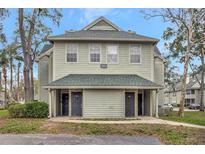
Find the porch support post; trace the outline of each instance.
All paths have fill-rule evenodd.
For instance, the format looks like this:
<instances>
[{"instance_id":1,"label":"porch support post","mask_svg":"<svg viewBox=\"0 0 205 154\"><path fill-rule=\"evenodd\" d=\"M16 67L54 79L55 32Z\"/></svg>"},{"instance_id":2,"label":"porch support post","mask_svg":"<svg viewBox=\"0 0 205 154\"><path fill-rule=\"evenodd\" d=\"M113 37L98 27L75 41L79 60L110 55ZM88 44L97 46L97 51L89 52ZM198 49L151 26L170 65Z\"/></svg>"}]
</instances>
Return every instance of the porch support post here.
<instances>
[{"instance_id":1,"label":"porch support post","mask_svg":"<svg viewBox=\"0 0 205 154\"><path fill-rule=\"evenodd\" d=\"M150 116L152 116L152 108L154 101L154 91L152 90L150 90L150 105L149 103L150 107Z\"/></svg>"},{"instance_id":2,"label":"porch support post","mask_svg":"<svg viewBox=\"0 0 205 154\"><path fill-rule=\"evenodd\" d=\"M159 90L156 90L155 104L156 109L155 110L156 114L155 112L155 115L158 119L158 96Z\"/></svg>"},{"instance_id":3,"label":"porch support post","mask_svg":"<svg viewBox=\"0 0 205 154\"><path fill-rule=\"evenodd\" d=\"M70 88L68 92L69 94L69 102L68 100L69 104L69 117L71 117L71 113L72 109L70 108L72 108L71 103L71 92Z\"/></svg>"},{"instance_id":4,"label":"porch support post","mask_svg":"<svg viewBox=\"0 0 205 154\"><path fill-rule=\"evenodd\" d=\"M53 114L55 118L56 116L56 91L58 90L54 90L53 93L53 103L54 101L53 106Z\"/></svg>"},{"instance_id":5,"label":"porch support post","mask_svg":"<svg viewBox=\"0 0 205 154\"><path fill-rule=\"evenodd\" d=\"M143 90L142 93L142 114L144 117L145 113L145 90Z\"/></svg>"},{"instance_id":6,"label":"porch support post","mask_svg":"<svg viewBox=\"0 0 205 154\"><path fill-rule=\"evenodd\" d=\"M135 117L139 116L138 115L138 90L136 90L135 93Z\"/></svg>"},{"instance_id":7,"label":"porch support post","mask_svg":"<svg viewBox=\"0 0 205 154\"><path fill-rule=\"evenodd\" d=\"M51 107L52 101L51 103L52 98L50 97L52 97L51 93L51 89L48 89L48 95L49 99L48 97L49 101L49 118L53 117L52 116L52 112L51 114L52 110L52 105Z\"/></svg>"}]
</instances>

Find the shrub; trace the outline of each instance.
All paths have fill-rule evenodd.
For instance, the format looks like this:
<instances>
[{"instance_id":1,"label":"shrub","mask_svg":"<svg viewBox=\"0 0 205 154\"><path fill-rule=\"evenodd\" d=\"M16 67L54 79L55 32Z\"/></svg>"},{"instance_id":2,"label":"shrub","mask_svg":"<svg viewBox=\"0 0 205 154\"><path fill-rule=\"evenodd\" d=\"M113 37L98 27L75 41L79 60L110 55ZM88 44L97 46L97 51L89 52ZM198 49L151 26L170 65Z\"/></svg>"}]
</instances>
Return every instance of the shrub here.
<instances>
[{"instance_id":1,"label":"shrub","mask_svg":"<svg viewBox=\"0 0 205 154\"><path fill-rule=\"evenodd\" d=\"M31 118L44 118L48 117L49 112L48 109L48 104L44 102L32 101L34 102L29 102L25 104L26 109L25 116Z\"/></svg>"},{"instance_id":2,"label":"shrub","mask_svg":"<svg viewBox=\"0 0 205 154\"><path fill-rule=\"evenodd\" d=\"M21 103L13 102L9 102L7 106L7 108L8 108L13 105L17 105Z\"/></svg>"},{"instance_id":3,"label":"shrub","mask_svg":"<svg viewBox=\"0 0 205 154\"><path fill-rule=\"evenodd\" d=\"M8 110L11 117L16 118L21 118L25 117L26 108L25 104L15 104L17 105L12 105L8 107Z\"/></svg>"},{"instance_id":4,"label":"shrub","mask_svg":"<svg viewBox=\"0 0 205 154\"><path fill-rule=\"evenodd\" d=\"M30 102L23 104L18 104L10 105L8 109L10 116L14 118L44 118L48 117L49 112L48 109L48 104L44 102L32 101L34 102Z\"/></svg>"}]
</instances>

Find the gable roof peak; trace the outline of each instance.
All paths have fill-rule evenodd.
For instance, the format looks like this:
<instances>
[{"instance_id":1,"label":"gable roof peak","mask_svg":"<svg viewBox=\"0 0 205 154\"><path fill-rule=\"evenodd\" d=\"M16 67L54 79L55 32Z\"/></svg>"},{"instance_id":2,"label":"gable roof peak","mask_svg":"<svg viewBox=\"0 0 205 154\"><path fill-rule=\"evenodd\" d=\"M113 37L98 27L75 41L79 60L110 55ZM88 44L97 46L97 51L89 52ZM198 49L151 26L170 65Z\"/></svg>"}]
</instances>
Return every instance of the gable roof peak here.
<instances>
[{"instance_id":1,"label":"gable roof peak","mask_svg":"<svg viewBox=\"0 0 205 154\"><path fill-rule=\"evenodd\" d=\"M116 30L118 31L122 31L122 29L109 20L103 16L101 16L95 20L83 28L82 30L89 30L98 23L102 21L106 22L106 23Z\"/></svg>"}]
</instances>

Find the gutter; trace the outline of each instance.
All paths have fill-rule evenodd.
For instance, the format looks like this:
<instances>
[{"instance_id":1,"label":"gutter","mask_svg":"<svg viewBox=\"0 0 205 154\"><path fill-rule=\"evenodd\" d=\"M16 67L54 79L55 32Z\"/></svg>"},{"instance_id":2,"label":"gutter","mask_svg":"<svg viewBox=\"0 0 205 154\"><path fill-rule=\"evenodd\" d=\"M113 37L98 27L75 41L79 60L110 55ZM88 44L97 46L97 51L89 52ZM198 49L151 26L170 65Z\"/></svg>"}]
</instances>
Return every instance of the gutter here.
<instances>
[{"instance_id":1,"label":"gutter","mask_svg":"<svg viewBox=\"0 0 205 154\"><path fill-rule=\"evenodd\" d=\"M147 87L145 86L52 86L46 85L48 86L43 86L44 89L148 89L152 90L157 89L162 89L165 87L159 86L152 87L148 86Z\"/></svg>"},{"instance_id":2,"label":"gutter","mask_svg":"<svg viewBox=\"0 0 205 154\"><path fill-rule=\"evenodd\" d=\"M121 38L123 39L119 38L89 38L85 37L77 38L66 38L60 37L62 38L55 38L49 37L46 39L52 41L56 41L60 40L58 41L62 40L60 41L65 40L70 40L68 41L72 40L76 41L74 40L79 40L83 41L87 40L87 41L91 40L94 41L92 40L103 41L133 41L138 42L136 41L141 42L154 42L156 43L160 41L157 39L129 39Z\"/></svg>"},{"instance_id":3,"label":"gutter","mask_svg":"<svg viewBox=\"0 0 205 154\"><path fill-rule=\"evenodd\" d=\"M49 56L53 51L53 46L52 48L41 54L37 56L35 61L38 62L39 62L39 60L45 56Z\"/></svg>"}]
</instances>

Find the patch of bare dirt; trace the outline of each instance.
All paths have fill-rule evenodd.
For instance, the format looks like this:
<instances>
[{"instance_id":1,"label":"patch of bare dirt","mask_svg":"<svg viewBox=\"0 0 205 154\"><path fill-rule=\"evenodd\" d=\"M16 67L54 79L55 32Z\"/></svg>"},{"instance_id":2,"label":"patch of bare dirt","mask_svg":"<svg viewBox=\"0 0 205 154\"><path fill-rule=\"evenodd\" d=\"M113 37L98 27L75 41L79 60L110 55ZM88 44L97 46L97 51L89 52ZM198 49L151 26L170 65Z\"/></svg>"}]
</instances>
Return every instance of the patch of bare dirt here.
<instances>
[{"instance_id":1,"label":"patch of bare dirt","mask_svg":"<svg viewBox=\"0 0 205 154\"><path fill-rule=\"evenodd\" d=\"M56 133L53 131L57 130L57 128L59 124L54 122L45 122L41 125L40 130L46 133Z\"/></svg>"},{"instance_id":2,"label":"patch of bare dirt","mask_svg":"<svg viewBox=\"0 0 205 154\"><path fill-rule=\"evenodd\" d=\"M6 120L7 119L1 118L0 119L0 127L1 127L5 124Z\"/></svg>"},{"instance_id":3,"label":"patch of bare dirt","mask_svg":"<svg viewBox=\"0 0 205 154\"><path fill-rule=\"evenodd\" d=\"M199 130L198 131L193 133L189 139L190 140L192 144L199 145L205 145L205 130L201 130L203 129Z\"/></svg>"}]
</instances>

